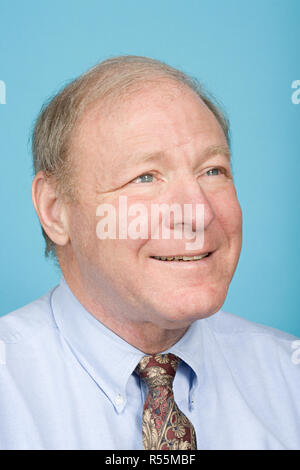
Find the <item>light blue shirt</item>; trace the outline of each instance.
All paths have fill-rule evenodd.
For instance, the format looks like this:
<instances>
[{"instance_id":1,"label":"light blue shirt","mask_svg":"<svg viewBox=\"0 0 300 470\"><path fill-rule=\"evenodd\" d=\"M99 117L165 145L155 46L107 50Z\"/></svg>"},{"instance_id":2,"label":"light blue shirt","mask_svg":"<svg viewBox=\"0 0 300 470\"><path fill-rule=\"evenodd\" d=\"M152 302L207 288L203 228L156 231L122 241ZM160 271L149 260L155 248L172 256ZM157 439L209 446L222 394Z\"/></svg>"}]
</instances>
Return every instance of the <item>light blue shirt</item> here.
<instances>
[{"instance_id":1,"label":"light blue shirt","mask_svg":"<svg viewBox=\"0 0 300 470\"><path fill-rule=\"evenodd\" d=\"M80 304L62 279L60 285L38 300L0 319L0 449L142 449L141 422L144 401L147 391L134 371L143 353L123 340L101 324ZM182 339L168 350L182 358L174 382L174 395L178 406L194 425L197 437L198 449L300 449L300 366L295 349L300 343L292 336L251 322L221 310L215 314L192 324Z\"/></svg>"}]
</instances>

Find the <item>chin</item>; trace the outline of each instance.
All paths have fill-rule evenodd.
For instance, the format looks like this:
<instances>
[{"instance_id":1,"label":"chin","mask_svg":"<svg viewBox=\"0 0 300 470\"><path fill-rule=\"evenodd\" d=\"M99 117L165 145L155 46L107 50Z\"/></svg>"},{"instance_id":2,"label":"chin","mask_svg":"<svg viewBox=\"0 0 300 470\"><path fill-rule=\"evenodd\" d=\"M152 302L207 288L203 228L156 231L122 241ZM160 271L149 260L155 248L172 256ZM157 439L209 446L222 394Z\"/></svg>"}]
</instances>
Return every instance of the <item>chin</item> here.
<instances>
[{"instance_id":1,"label":"chin","mask_svg":"<svg viewBox=\"0 0 300 470\"><path fill-rule=\"evenodd\" d=\"M174 296L173 298L168 300L168 304L165 303L159 311L160 320L161 326L171 329L182 328L187 327L195 321L201 319L208 317L219 311L224 303L226 295L219 295L217 296L210 296L198 295L193 298L185 299Z\"/></svg>"}]
</instances>

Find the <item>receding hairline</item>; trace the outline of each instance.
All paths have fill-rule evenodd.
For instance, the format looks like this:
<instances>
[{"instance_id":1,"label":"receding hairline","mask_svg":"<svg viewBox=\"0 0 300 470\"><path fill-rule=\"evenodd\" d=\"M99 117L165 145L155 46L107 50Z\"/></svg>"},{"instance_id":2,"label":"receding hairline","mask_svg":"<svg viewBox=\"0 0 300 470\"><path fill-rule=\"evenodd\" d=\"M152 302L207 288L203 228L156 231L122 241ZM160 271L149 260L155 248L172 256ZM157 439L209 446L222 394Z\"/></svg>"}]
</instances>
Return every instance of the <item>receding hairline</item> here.
<instances>
[{"instance_id":1,"label":"receding hairline","mask_svg":"<svg viewBox=\"0 0 300 470\"><path fill-rule=\"evenodd\" d=\"M229 138L219 120L207 103L203 97L199 95L196 91L186 84L172 77L154 74L146 79L132 83L124 89L118 89L111 93L103 97L94 97L85 101L85 105L81 107L81 111L78 115L69 138L69 145L71 150L73 141L76 140L76 135L88 117L95 113L98 119L105 121L108 117L113 116L129 102L136 99L140 95L142 99L144 93L155 88L164 90L162 96L173 98L178 96L177 91L181 94L185 92L192 95L199 101L199 105L205 107L213 116L223 132L228 146L228 151L224 152L230 156L230 145Z\"/></svg>"},{"instance_id":2,"label":"receding hairline","mask_svg":"<svg viewBox=\"0 0 300 470\"><path fill-rule=\"evenodd\" d=\"M229 122L224 112L216 101L202 86L196 79L181 71L155 59L137 56L120 56L105 60L93 67L63 88L49 103L42 108L34 129L32 142L35 172L43 170L50 175L55 167L55 158L52 160L54 164L48 170L42 166L47 163L47 159L40 159L39 138L44 131L48 132L49 141L54 145L52 132L62 143L56 145L57 151L59 146L65 155L75 129L85 113L96 101L111 102L117 99L122 99L126 95L135 94L148 83L161 83L165 81L172 82L178 87L189 89L209 108L223 129L227 142L230 148L229 129ZM44 126L39 126L42 120ZM56 121L60 128L55 125Z\"/></svg>"},{"instance_id":3,"label":"receding hairline","mask_svg":"<svg viewBox=\"0 0 300 470\"><path fill-rule=\"evenodd\" d=\"M215 98L206 91L202 89L202 85L195 79L187 74L164 63L157 60L145 57L133 56L121 56L106 60L95 66L79 77L69 85L79 85L79 88L84 84L74 120L68 138L68 147L71 148L73 136L79 128L87 113L97 105L103 105L104 110L107 107L113 110L122 105L133 96L143 93L144 89L150 86L160 86L166 83L173 84L173 89L185 90L194 94L199 100L214 116L224 133L229 148L230 148L229 125L228 119L218 103L215 102ZM124 80L118 77L118 70L123 70L127 65L131 65L132 67L128 74L124 73ZM112 67L111 73L101 77L102 70L106 68ZM109 82L109 86L102 87L102 81ZM135 64L138 70L133 69ZM127 60L132 62L127 64Z\"/></svg>"}]
</instances>

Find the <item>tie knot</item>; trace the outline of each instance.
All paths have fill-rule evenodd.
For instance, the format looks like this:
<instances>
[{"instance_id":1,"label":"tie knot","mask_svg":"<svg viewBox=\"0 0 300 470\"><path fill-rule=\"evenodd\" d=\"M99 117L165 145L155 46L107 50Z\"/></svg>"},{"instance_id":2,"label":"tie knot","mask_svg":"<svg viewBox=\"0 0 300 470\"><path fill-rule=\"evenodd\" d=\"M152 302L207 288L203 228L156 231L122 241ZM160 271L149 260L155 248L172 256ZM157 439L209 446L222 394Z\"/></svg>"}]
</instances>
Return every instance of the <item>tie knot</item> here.
<instances>
[{"instance_id":1,"label":"tie knot","mask_svg":"<svg viewBox=\"0 0 300 470\"><path fill-rule=\"evenodd\" d=\"M156 387L164 386L172 389L172 385L178 365L180 361L178 357L173 354L169 353L170 354L163 354L148 356L144 356L140 361L136 369L137 374L145 381L149 389L152 389Z\"/></svg>"}]
</instances>

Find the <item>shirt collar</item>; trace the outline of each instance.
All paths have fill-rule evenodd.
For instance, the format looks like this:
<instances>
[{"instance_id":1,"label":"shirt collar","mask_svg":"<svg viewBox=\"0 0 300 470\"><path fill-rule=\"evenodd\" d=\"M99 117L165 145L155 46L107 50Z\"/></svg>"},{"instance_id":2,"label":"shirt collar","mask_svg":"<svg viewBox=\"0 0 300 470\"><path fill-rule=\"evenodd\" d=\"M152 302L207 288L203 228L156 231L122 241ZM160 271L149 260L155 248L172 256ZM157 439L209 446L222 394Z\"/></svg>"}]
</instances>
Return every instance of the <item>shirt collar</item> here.
<instances>
[{"instance_id":1,"label":"shirt collar","mask_svg":"<svg viewBox=\"0 0 300 470\"><path fill-rule=\"evenodd\" d=\"M181 358L184 362L192 368L198 380L203 374L203 342L202 323L201 319L192 323L182 338L168 350L165 352L170 352L176 355Z\"/></svg>"},{"instance_id":2,"label":"shirt collar","mask_svg":"<svg viewBox=\"0 0 300 470\"><path fill-rule=\"evenodd\" d=\"M121 412L126 405L126 388L128 380L140 360L145 354L124 340L106 327L83 307L71 291L63 277L59 285L52 294L51 303L53 315L58 328L82 366L103 391L112 403L117 412ZM201 373L202 363L202 335L200 321L196 321L189 328L183 337L167 351L177 355L188 365L192 368L194 373L199 377ZM124 401L119 400L120 396L125 397Z\"/></svg>"}]
</instances>

